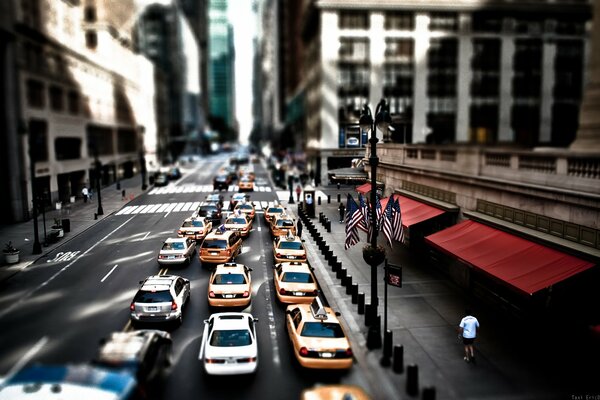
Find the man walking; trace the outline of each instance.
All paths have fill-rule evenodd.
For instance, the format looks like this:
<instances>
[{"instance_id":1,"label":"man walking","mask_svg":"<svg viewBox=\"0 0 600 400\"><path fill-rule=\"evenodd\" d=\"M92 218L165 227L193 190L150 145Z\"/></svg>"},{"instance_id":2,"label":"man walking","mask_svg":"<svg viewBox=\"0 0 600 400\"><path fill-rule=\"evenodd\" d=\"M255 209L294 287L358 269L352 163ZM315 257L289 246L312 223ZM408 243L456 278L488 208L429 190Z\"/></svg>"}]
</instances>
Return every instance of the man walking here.
<instances>
[{"instance_id":1,"label":"man walking","mask_svg":"<svg viewBox=\"0 0 600 400\"><path fill-rule=\"evenodd\" d=\"M476 338L479 327L478 319L471 315L472 313L470 309L466 309L465 313L466 315L461 321L459 325L459 331L463 341L465 354L464 360L467 362L475 362L474 352L474 348L473 344Z\"/></svg>"},{"instance_id":2,"label":"man walking","mask_svg":"<svg viewBox=\"0 0 600 400\"><path fill-rule=\"evenodd\" d=\"M88 194L89 194L87 186L84 186L81 192L83 197L84 203L87 203L88 199Z\"/></svg>"},{"instance_id":3,"label":"man walking","mask_svg":"<svg viewBox=\"0 0 600 400\"><path fill-rule=\"evenodd\" d=\"M345 218L345 207L342 201L341 203L340 201L338 209L339 213L339 223L343 223Z\"/></svg>"},{"instance_id":4,"label":"man walking","mask_svg":"<svg viewBox=\"0 0 600 400\"><path fill-rule=\"evenodd\" d=\"M303 227L302 223L300 219L298 219L296 228L297 232L297 235L300 239L301 237Z\"/></svg>"}]
</instances>

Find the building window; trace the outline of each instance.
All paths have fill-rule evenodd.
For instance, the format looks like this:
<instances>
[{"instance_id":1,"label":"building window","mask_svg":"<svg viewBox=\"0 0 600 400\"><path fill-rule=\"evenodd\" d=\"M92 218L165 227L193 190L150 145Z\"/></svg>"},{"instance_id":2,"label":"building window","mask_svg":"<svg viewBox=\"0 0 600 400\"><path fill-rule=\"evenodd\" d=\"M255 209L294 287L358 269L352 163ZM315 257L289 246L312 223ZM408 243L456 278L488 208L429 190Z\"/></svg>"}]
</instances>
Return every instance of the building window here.
<instances>
[{"instance_id":1,"label":"building window","mask_svg":"<svg viewBox=\"0 0 600 400\"><path fill-rule=\"evenodd\" d=\"M343 90L347 90L350 88L360 87L361 88L368 88L370 84L370 69L368 65L347 63L340 63L338 70L339 70L338 87Z\"/></svg>"},{"instance_id":2,"label":"building window","mask_svg":"<svg viewBox=\"0 0 600 400\"><path fill-rule=\"evenodd\" d=\"M74 115L78 114L79 113L80 103L80 97L78 92L74 91L69 91L68 96L68 108L70 113Z\"/></svg>"},{"instance_id":3,"label":"building window","mask_svg":"<svg viewBox=\"0 0 600 400\"><path fill-rule=\"evenodd\" d=\"M91 23L95 22L97 18L96 13L96 7L94 6L86 6L84 9L84 20L87 22Z\"/></svg>"},{"instance_id":4,"label":"building window","mask_svg":"<svg viewBox=\"0 0 600 400\"><path fill-rule=\"evenodd\" d=\"M50 108L54 111L61 111L64 109L63 92L62 88L61 88L57 86L51 86L49 90L50 98Z\"/></svg>"},{"instance_id":5,"label":"building window","mask_svg":"<svg viewBox=\"0 0 600 400\"><path fill-rule=\"evenodd\" d=\"M400 30L413 31L415 27L415 18L413 12L408 12L397 11L393 12L387 12L385 15L385 20L384 25L386 30Z\"/></svg>"},{"instance_id":6,"label":"building window","mask_svg":"<svg viewBox=\"0 0 600 400\"><path fill-rule=\"evenodd\" d=\"M513 60L513 65L514 73L512 85L512 93L514 97L523 98L532 98L539 99L541 92L541 75L542 53L542 44L541 40L535 39L519 39L515 41L515 52Z\"/></svg>"},{"instance_id":7,"label":"building window","mask_svg":"<svg viewBox=\"0 0 600 400\"><path fill-rule=\"evenodd\" d=\"M497 98L499 94L500 74L500 39L473 39L473 57L471 61L471 66L473 71L473 75L470 90L472 97L488 98L492 97Z\"/></svg>"},{"instance_id":8,"label":"building window","mask_svg":"<svg viewBox=\"0 0 600 400\"><path fill-rule=\"evenodd\" d=\"M48 126L46 120L30 120L29 125L28 123L29 134L32 135L31 139L33 146L33 157L36 162L43 162L48 161L48 132L47 134Z\"/></svg>"},{"instance_id":9,"label":"building window","mask_svg":"<svg viewBox=\"0 0 600 400\"><path fill-rule=\"evenodd\" d=\"M55 154L56 160L70 160L77 159L81 158L81 138L61 137L55 139Z\"/></svg>"},{"instance_id":10,"label":"building window","mask_svg":"<svg viewBox=\"0 0 600 400\"><path fill-rule=\"evenodd\" d=\"M386 61L390 61L402 63L412 63L414 60L414 39L392 39L388 38L386 40L385 57Z\"/></svg>"},{"instance_id":11,"label":"building window","mask_svg":"<svg viewBox=\"0 0 600 400\"><path fill-rule=\"evenodd\" d=\"M384 65L384 71L383 88L385 97L394 96L404 96L412 98L413 94L414 78L414 69L413 64L402 64L388 63Z\"/></svg>"},{"instance_id":12,"label":"building window","mask_svg":"<svg viewBox=\"0 0 600 400\"><path fill-rule=\"evenodd\" d=\"M341 61L358 61L362 62L368 60L369 50L369 42L367 38L340 38L340 46L338 54Z\"/></svg>"},{"instance_id":13,"label":"building window","mask_svg":"<svg viewBox=\"0 0 600 400\"><path fill-rule=\"evenodd\" d=\"M344 29L369 29L370 25L368 12L364 11L355 11L346 10L340 11L339 18L339 28Z\"/></svg>"},{"instance_id":14,"label":"building window","mask_svg":"<svg viewBox=\"0 0 600 400\"><path fill-rule=\"evenodd\" d=\"M96 31L92 30L85 32L86 46L87 48L92 49L96 49L97 47L97 35Z\"/></svg>"},{"instance_id":15,"label":"building window","mask_svg":"<svg viewBox=\"0 0 600 400\"><path fill-rule=\"evenodd\" d=\"M496 142L497 136L499 117L499 106L496 104L472 104L470 107L470 142L480 144L491 144Z\"/></svg>"},{"instance_id":16,"label":"building window","mask_svg":"<svg viewBox=\"0 0 600 400\"><path fill-rule=\"evenodd\" d=\"M86 128L86 136L88 148L88 154L93 156L97 152L98 155L111 155L114 153L113 136L113 132L111 128L101 126L91 125Z\"/></svg>"},{"instance_id":17,"label":"building window","mask_svg":"<svg viewBox=\"0 0 600 400\"><path fill-rule=\"evenodd\" d=\"M458 17L457 13L449 12L431 12L430 15L429 31L443 31L456 32L458 29Z\"/></svg>"},{"instance_id":18,"label":"building window","mask_svg":"<svg viewBox=\"0 0 600 400\"><path fill-rule=\"evenodd\" d=\"M583 42L580 40L557 40L556 45L556 57L554 62L555 82L553 93L555 99L566 100L578 100L582 97L584 50Z\"/></svg>"},{"instance_id":19,"label":"building window","mask_svg":"<svg viewBox=\"0 0 600 400\"><path fill-rule=\"evenodd\" d=\"M41 26L41 15L40 8L41 10L40 0L20 0L23 18L23 22L31 27L39 29Z\"/></svg>"},{"instance_id":20,"label":"building window","mask_svg":"<svg viewBox=\"0 0 600 400\"><path fill-rule=\"evenodd\" d=\"M429 70L427 94L431 97L456 97L457 71L457 40L453 38L433 38L430 43L430 47L428 51L428 66Z\"/></svg>"},{"instance_id":21,"label":"building window","mask_svg":"<svg viewBox=\"0 0 600 400\"><path fill-rule=\"evenodd\" d=\"M136 132L132 129L119 129L117 132L117 150L119 154L128 153L132 153L137 151L137 137Z\"/></svg>"},{"instance_id":22,"label":"building window","mask_svg":"<svg viewBox=\"0 0 600 400\"><path fill-rule=\"evenodd\" d=\"M473 32L482 33L497 33L501 32L502 28L502 21L503 17L502 14L495 12L475 12L472 16L472 28Z\"/></svg>"},{"instance_id":23,"label":"building window","mask_svg":"<svg viewBox=\"0 0 600 400\"><path fill-rule=\"evenodd\" d=\"M44 84L38 80L29 79L26 84L27 88L27 102L30 107L37 108L45 108Z\"/></svg>"}]
</instances>

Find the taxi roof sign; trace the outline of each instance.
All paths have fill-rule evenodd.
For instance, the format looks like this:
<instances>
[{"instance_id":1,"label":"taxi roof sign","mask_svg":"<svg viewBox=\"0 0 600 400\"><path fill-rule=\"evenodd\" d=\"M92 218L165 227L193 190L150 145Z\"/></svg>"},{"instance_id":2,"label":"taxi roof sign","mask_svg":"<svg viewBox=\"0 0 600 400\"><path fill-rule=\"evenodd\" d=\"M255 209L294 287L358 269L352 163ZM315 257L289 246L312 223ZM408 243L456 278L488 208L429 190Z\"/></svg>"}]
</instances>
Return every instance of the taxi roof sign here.
<instances>
[{"instance_id":1,"label":"taxi roof sign","mask_svg":"<svg viewBox=\"0 0 600 400\"><path fill-rule=\"evenodd\" d=\"M316 297L310 305L310 307L311 313L315 319L320 320L326 320L327 318L327 313L319 297Z\"/></svg>"}]
</instances>

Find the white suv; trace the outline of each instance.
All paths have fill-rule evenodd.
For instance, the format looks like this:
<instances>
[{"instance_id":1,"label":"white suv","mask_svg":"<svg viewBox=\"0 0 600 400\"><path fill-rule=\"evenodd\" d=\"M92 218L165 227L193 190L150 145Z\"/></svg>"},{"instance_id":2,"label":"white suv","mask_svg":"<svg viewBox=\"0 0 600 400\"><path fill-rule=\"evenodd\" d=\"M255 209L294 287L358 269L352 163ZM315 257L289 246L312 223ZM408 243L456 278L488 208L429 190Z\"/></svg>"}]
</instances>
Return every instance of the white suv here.
<instances>
[{"instance_id":1,"label":"white suv","mask_svg":"<svg viewBox=\"0 0 600 400\"><path fill-rule=\"evenodd\" d=\"M179 276L171 275L155 275L147 278L143 281L140 281L141 287L136 294L130 306L130 318L133 325L146 322L151 323L157 323L176 322L181 324L183 317L182 310L189 300L190 296L190 281Z\"/></svg>"}]
</instances>

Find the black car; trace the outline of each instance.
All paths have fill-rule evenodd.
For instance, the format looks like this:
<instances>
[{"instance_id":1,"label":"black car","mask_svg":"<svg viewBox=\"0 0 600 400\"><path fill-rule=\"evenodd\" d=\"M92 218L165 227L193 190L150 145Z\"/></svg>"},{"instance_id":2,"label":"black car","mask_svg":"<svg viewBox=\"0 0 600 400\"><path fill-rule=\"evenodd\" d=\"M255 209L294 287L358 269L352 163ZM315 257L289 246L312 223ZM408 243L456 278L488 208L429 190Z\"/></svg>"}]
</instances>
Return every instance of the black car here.
<instances>
[{"instance_id":1,"label":"black car","mask_svg":"<svg viewBox=\"0 0 600 400\"><path fill-rule=\"evenodd\" d=\"M167 174L163 173L159 173L154 179L154 186L159 187L168 185L168 178Z\"/></svg>"},{"instance_id":2,"label":"black car","mask_svg":"<svg viewBox=\"0 0 600 400\"><path fill-rule=\"evenodd\" d=\"M92 364L119 371L126 371L136 376L142 392L149 393L157 385L162 384L172 362L172 340L169 333L161 330L137 330L126 332L114 332L107 338L101 340L99 350Z\"/></svg>"},{"instance_id":3,"label":"black car","mask_svg":"<svg viewBox=\"0 0 600 400\"><path fill-rule=\"evenodd\" d=\"M213 203L217 204L222 208L224 204L224 196L220 194L216 193L212 194L208 194L206 198L206 203Z\"/></svg>"},{"instance_id":4,"label":"black car","mask_svg":"<svg viewBox=\"0 0 600 400\"><path fill-rule=\"evenodd\" d=\"M174 167L169 170L167 175L170 180L175 180L181 178L182 175L180 169L176 167Z\"/></svg>"},{"instance_id":5,"label":"black car","mask_svg":"<svg viewBox=\"0 0 600 400\"><path fill-rule=\"evenodd\" d=\"M216 222L221 223L222 213L220 205L217 203L202 203L198 208L195 213L196 215L201 217L205 217L209 220L214 223Z\"/></svg>"},{"instance_id":6,"label":"black car","mask_svg":"<svg viewBox=\"0 0 600 400\"><path fill-rule=\"evenodd\" d=\"M229 186L232 182L231 176L227 175L218 175L214 178L213 183L213 190L218 190L220 191L224 189L224 190L228 190Z\"/></svg>"}]
</instances>

